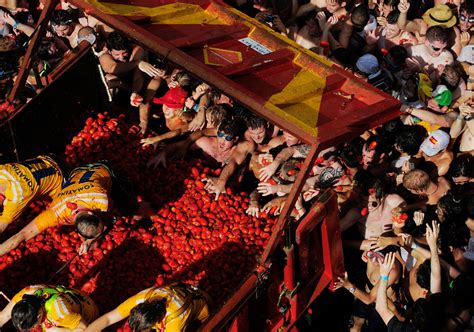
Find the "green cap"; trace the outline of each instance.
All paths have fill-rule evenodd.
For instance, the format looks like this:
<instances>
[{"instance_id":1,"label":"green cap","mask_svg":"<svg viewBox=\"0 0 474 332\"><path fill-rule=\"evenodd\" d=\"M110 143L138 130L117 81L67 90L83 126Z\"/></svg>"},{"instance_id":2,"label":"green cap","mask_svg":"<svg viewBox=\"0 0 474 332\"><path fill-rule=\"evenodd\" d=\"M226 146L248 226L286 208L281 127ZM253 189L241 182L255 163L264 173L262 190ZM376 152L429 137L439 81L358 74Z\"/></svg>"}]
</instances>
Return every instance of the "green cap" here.
<instances>
[{"instance_id":1,"label":"green cap","mask_svg":"<svg viewBox=\"0 0 474 332\"><path fill-rule=\"evenodd\" d=\"M447 106L451 105L453 98L452 92L448 90L446 90L440 93L441 94L436 95L435 99L439 106Z\"/></svg>"}]
</instances>

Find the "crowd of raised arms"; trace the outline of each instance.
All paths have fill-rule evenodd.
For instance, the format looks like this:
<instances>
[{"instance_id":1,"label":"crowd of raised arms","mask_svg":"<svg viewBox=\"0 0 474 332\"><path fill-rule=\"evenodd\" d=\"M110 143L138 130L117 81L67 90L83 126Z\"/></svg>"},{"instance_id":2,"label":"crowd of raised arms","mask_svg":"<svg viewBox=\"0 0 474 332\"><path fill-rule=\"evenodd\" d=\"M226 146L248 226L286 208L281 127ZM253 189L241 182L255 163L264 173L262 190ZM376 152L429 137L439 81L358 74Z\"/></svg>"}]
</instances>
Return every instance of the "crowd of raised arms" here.
<instances>
[{"instance_id":1,"label":"crowd of raised arms","mask_svg":"<svg viewBox=\"0 0 474 332\"><path fill-rule=\"evenodd\" d=\"M287 1L283 9L277 7L278 1L236 0L229 3L302 46L329 59L350 72L401 101L401 116L367 132L351 141L320 152L291 215L294 219L301 219L321 191L331 187L337 195L347 272L334 283L339 292L349 292L354 299L349 331L464 331L473 329L474 194L474 116L472 94L474 83L474 0L335 0ZM91 44L100 63L111 97L126 96L126 107L136 113L143 137L141 144L155 146L156 155L149 163L149 167L166 167L167 161L187 156L198 156L223 168L218 178L205 178L205 189L217 199L232 180L251 193L247 214L280 213L310 147L291 134L282 130L240 106L233 100L181 68L173 66L82 11L63 2L52 14L47 34L35 55L33 68L43 77L52 71L65 54L85 40ZM28 204L39 196L51 196L52 204L21 231L0 244L0 256L49 227L72 224L83 238L82 252L112 224L107 221L111 182L117 181L112 170L104 163L90 164L63 175L57 161L43 155L23 163L1 165L0 170L0 198L3 208L0 218L0 233L16 220ZM127 317L133 330L149 330L181 331L193 321L204 321L208 315L208 299L203 292L188 286L176 284L165 287L146 289L101 317L91 297L76 290L50 285L33 285L22 290L0 314L0 326L11 320L19 331L38 326L49 331L75 330L98 331ZM0 8L0 78L3 98L9 93L44 1L19 0L15 10ZM47 170L49 177L39 186L22 183L20 175ZM27 82L28 90L20 97L27 100L41 91L32 73ZM64 198L82 192L77 200L64 208Z\"/></svg>"}]
</instances>

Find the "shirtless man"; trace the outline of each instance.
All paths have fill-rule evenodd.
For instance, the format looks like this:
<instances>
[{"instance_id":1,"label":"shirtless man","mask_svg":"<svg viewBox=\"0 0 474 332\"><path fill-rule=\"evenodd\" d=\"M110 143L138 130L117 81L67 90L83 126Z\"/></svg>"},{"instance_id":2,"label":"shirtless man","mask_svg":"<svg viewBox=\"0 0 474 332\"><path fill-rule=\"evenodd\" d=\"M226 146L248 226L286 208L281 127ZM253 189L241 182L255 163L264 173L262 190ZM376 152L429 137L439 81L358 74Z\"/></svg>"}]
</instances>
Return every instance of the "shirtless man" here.
<instances>
[{"instance_id":1,"label":"shirtless man","mask_svg":"<svg viewBox=\"0 0 474 332\"><path fill-rule=\"evenodd\" d=\"M77 39L77 35L79 31L83 26L78 23L74 22L72 17L70 13L64 10L57 10L52 13L51 19L51 25L56 36L60 38L65 38L68 42L70 48L75 48L78 44Z\"/></svg>"},{"instance_id":2,"label":"shirtless man","mask_svg":"<svg viewBox=\"0 0 474 332\"><path fill-rule=\"evenodd\" d=\"M437 183L431 181L428 174L422 170L416 169L410 171L404 175L403 180L403 186L413 194L419 195L427 197L426 205L436 205L441 198L450 190L451 186L449 182L443 177L439 177Z\"/></svg>"},{"instance_id":3,"label":"shirtless man","mask_svg":"<svg viewBox=\"0 0 474 332\"><path fill-rule=\"evenodd\" d=\"M107 84L111 89L120 87L131 91L131 100L133 100L135 95L139 95L144 83L144 73L138 68L140 63L145 59L146 53L144 49L137 45L130 44L127 38L117 32L113 32L108 35L106 43L106 48L98 55L100 64L106 74L106 78ZM128 77L129 73L132 76Z\"/></svg>"},{"instance_id":4,"label":"shirtless man","mask_svg":"<svg viewBox=\"0 0 474 332\"><path fill-rule=\"evenodd\" d=\"M446 49L448 45L448 35L446 29L439 26L433 26L428 29L426 33L425 43L412 46L408 49L409 57L407 60L407 66L414 72L424 72L430 75L433 74L440 76L441 73L437 67L453 64L454 59L451 53Z\"/></svg>"},{"instance_id":5,"label":"shirtless man","mask_svg":"<svg viewBox=\"0 0 474 332\"><path fill-rule=\"evenodd\" d=\"M212 193L215 193L217 200L221 193L225 193L225 187L228 180L234 173L238 167L244 162L248 154L253 152L255 148L255 144L246 140L239 141L237 124L233 120L225 119L220 124L217 131L217 137L202 137L195 142L195 146L203 150L204 153L223 165L224 167L218 178L209 177L205 179L206 183L205 189Z\"/></svg>"},{"instance_id":6,"label":"shirtless man","mask_svg":"<svg viewBox=\"0 0 474 332\"><path fill-rule=\"evenodd\" d=\"M450 136L445 132L441 130L436 130L429 135L429 137L424 140L420 147L422 157L424 158L426 162L430 162L434 164L437 168L438 176L444 176L448 171L451 163L453 159L453 153L447 149L450 142Z\"/></svg>"}]
</instances>

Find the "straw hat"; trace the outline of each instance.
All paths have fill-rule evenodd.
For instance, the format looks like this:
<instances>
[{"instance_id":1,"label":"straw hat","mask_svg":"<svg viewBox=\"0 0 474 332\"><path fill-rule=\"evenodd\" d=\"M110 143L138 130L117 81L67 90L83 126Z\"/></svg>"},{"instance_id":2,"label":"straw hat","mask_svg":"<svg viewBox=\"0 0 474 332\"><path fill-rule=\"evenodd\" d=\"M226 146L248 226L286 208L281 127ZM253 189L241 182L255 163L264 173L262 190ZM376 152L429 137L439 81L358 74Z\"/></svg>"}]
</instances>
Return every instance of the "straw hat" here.
<instances>
[{"instance_id":1,"label":"straw hat","mask_svg":"<svg viewBox=\"0 0 474 332\"><path fill-rule=\"evenodd\" d=\"M448 5L441 4L433 7L426 11L423 16L423 20L430 26L441 26L445 28L449 28L455 25L457 21L456 17Z\"/></svg>"}]
</instances>

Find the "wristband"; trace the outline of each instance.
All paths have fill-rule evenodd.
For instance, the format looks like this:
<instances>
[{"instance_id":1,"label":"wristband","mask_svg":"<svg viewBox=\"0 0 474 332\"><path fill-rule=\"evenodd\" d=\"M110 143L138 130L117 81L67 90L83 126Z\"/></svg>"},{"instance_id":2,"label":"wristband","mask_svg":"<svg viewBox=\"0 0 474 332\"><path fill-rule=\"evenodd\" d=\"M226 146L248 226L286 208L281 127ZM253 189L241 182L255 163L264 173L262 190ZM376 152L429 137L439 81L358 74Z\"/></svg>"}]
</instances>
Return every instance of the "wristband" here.
<instances>
[{"instance_id":1,"label":"wristband","mask_svg":"<svg viewBox=\"0 0 474 332\"><path fill-rule=\"evenodd\" d=\"M325 40L321 41L320 42L320 46L324 48L328 48L329 46L329 45L328 41L323 41Z\"/></svg>"},{"instance_id":2,"label":"wristband","mask_svg":"<svg viewBox=\"0 0 474 332\"><path fill-rule=\"evenodd\" d=\"M390 278L386 275L382 275L384 276L380 276L380 280L383 281L388 281L389 279Z\"/></svg>"},{"instance_id":3,"label":"wristband","mask_svg":"<svg viewBox=\"0 0 474 332\"><path fill-rule=\"evenodd\" d=\"M354 294L356 290L356 288L355 287L351 287L347 290L352 294Z\"/></svg>"},{"instance_id":4,"label":"wristband","mask_svg":"<svg viewBox=\"0 0 474 332\"><path fill-rule=\"evenodd\" d=\"M459 120L465 120L465 117L461 115L458 115L456 119Z\"/></svg>"},{"instance_id":5,"label":"wristband","mask_svg":"<svg viewBox=\"0 0 474 332\"><path fill-rule=\"evenodd\" d=\"M15 21L12 27L14 28L12 29L17 29L19 22L17 21Z\"/></svg>"},{"instance_id":6,"label":"wristband","mask_svg":"<svg viewBox=\"0 0 474 332\"><path fill-rule=\"evenodd\" d=\"M411 249L416 250L418 247L419 246L415 243L414 242L411 246Z\"/></svg>"},{"instance_id":7,"label":"wristband","mask_svg":"<svg viewBox=\"0 0 474 332\"><path fill-rule=\"evenodd\" d=\"M192 108L196 113L199 111L199 106L201 106L197 103L196 102Z\"/></svg>"}]
</instances>

